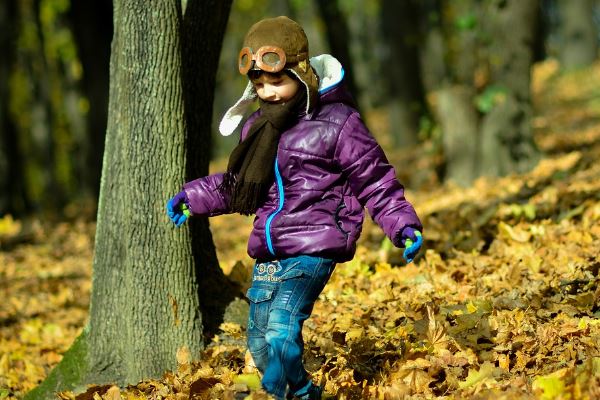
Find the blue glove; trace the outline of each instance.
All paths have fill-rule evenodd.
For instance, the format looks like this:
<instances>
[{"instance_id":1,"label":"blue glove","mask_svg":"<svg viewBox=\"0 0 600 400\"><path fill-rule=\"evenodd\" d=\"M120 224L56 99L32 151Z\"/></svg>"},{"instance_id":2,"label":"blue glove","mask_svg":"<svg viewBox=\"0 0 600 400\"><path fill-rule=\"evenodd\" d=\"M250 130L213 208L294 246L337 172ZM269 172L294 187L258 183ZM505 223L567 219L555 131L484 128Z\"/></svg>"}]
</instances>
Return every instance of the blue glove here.
<instances>
[{"instance_id":1,"label":"blue glove","mask_svg":"<svg viewBox=\"0 0 600 400\"><path fill-rule=\"evenodd\" d=\"M402 230L401 240L405 248L403 255L407 263L412 262L419 251L422 245L423 240L421 232L411 227L407 227Z\"/></svg>"},{"instance_id":2,"label":"blue glove","mask_svg":"<svg viewBox=\"0 0 600 400\"><path fill-rule=\"evenodd\" d=\"M173 223L178 227L182 225L192 214L190 210L189 203L185 191L181 191L172 198L167 202L167 214Z\"/></svg>"}]
</instances>

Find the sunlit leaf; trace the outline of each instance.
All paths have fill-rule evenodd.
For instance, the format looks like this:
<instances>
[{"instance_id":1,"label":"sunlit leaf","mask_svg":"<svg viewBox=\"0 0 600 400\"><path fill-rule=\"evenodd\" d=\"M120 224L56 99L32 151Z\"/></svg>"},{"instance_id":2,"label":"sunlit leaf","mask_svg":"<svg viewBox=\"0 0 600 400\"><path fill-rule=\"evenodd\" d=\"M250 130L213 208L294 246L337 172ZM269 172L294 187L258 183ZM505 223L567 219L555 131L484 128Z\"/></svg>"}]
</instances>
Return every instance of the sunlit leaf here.
<instances>
[{"instance_id":1,"label":"sunlit leaf","mask_svg":"<svg viewBox=\"0 0 600 400\"><path fill-rule=\"evenodd\" d=\"M242 374L235 376L233 380L234 383L243 384L245 385L249 388L253 390L259 389L261 386L261 380L258 374Z\"/></svg>"},{"instance_id":2,"label":"sunlit leaf","mask_svg":"<svg viewBox=\"0 0 600 400\"><path fill-rule=\"evenodd\" d=\"M533 382L533 386L534 390L541 391L541 399L546 400L550 400L560 398L565 392L566 387L562 377L564 374L565 370L561 370L549 375L536 377Z\"/></svg>"},{"instance_id":3,"label":"sunlit leaf","mask_svg":"<svg viewBox=\"0 0 600 400\"><path fill-rule=\"evenodd\" d=\"M465 381L459 383L460 388L468 388L482 383L488 380L495 380L494 378L497 373L497 368L493 364L489 362L484 362L478 370L473 369L469 369L468 375Z\"/></svg>"}]
</instances>

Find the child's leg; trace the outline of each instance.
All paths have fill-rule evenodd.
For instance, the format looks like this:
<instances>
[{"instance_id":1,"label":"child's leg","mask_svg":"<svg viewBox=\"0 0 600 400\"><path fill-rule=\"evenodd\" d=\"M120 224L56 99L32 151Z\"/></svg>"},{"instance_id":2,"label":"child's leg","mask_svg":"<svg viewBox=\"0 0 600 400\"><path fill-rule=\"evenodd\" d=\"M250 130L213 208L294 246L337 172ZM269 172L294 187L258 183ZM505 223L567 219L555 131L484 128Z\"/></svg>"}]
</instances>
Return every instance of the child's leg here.
<instances>
[{"instance_id":1,"label":"child's leg","mask_svg":"<svg viewBox=\"0 0 600 400\"><path fill-rule=\"evenodd\" d=\"M270 307L270 301L260 301L267 292L267 297L270 295L268 290L260 289L256 289L247 293L250 300L250 306L247 333L247 344L255 365L262 375L267 367L268 355L268 347L265 338L266 328L267 330L268 315Z\"/></svg>"},{"instance_id":2,"label":"child's leg","mask_svg":"<svg viewBox=\"0 0 600 400\"><path fill-rule=\"evenodd\" d=\"M265 339L268 346L268 363L262 381L264 387L269 393L282 398L285 394L287 384L291 392L300 396L310 390L312 386L302 361L304 346L302 335L302 327L305 320L310 316L315 302L329 278L335 265L333 261L317 257L302 256L280 261L281 271L275 274L275 278L280 280L278 288L273 294L271 302Z\"/></svg>"}]
</instances>

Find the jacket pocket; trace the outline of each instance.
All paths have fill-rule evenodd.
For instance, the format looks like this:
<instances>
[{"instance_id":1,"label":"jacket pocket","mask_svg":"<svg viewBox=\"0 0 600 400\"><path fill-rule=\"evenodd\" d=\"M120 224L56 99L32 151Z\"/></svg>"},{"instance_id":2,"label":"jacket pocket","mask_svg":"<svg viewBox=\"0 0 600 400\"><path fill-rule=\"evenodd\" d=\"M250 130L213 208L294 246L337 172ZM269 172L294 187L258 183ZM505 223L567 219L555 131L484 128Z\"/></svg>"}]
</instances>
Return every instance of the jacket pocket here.
<instances>
[{"instance_id":1,"label":"jacket pocket","mask_svg":"<svg viewBox=\"0 0 600 400\"><path fill-rule=\"evenodd\" d=\"M342 211L346 209L347 207L345 203L343 198L342 198L339 203L334 214L334 219L336 228L345 236L348 237L349 234L350 233L342 228L341 219L341 215Z\"/></svg>"}]
</instances>

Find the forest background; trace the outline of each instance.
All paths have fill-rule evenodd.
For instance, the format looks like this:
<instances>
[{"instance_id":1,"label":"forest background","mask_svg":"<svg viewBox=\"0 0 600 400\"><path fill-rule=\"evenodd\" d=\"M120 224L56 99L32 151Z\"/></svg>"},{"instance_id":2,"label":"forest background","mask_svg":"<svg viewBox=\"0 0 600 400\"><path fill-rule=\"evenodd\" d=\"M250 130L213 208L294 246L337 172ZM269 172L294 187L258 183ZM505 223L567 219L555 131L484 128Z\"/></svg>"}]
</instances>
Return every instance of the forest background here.
<instances>
[{"instance_id":1,"label":"forest background","mask_svg":"<svg viewBox=\"0 0 600 400\"><path fill-rule=\"evenodd\" d=\"M206 108L215 127L224 111L237 100L245 85L234 65L243 34L253 22L267 15L289 14L306 28L313 55L331 52L343 62L365 120L388 154L427 228L426 250L414 266L404 267L399 253L368 220L356 259L339 267L307 327L307 354L313 375L338 398L401 398L405 396L499 396L531 398L594 398L600 393L598 256L600 104L598 1L268 1L238 0L225 5L227 28L222 41L215 37L196 38L193 45L219 52L213 103ZM7 1L0 6L3 57L0 63L0 285L6 300L0 309L0 397L20 397L40 383L59 362L87 323L103 151L109 126L109 66L114 16L111 2L85 3L65 0ZM234 301L226 319L205 317L202 353L182 349L157 365L161 373L141 373L144 379L121 381L115 377L84 382L93 385L85 395L105 397L224 398L239 395L262 396L244 357L244 301ZM251 220L234 215L210 220L219 268L242 294L251 264L244 250ZM206 126L202 128L202 158L211 159L211 170L221 170L236 137L224 140ZM83 388L79 385L54 388L60 390Z\"/></svg>"}]
</instances>

